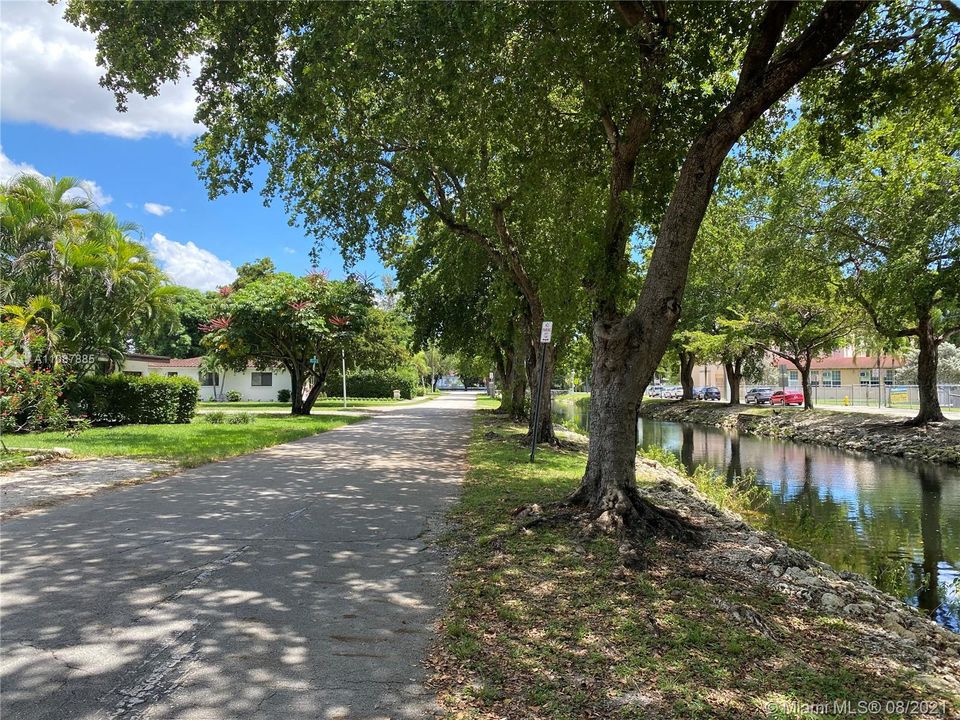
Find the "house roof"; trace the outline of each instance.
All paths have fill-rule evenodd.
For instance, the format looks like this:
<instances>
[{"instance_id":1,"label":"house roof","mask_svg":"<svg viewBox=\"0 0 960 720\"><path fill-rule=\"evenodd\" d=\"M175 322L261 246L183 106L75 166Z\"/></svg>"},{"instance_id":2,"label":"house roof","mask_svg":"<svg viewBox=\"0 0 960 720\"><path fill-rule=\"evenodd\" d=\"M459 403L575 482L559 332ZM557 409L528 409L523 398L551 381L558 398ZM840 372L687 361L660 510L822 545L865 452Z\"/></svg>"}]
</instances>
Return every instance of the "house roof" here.
<instances>
[{"instance_id":1,"label":"house roof","mask_svg":"<svg viewBox=\"0 0 960 720\"><path fill-rule=\"evenodd\" d=\"M811 370L826 370L859 369L865 370L879 367L888 369L893 368L899 368L905 365L903 361L894 357L885 355L881 356L859 355L853 356L835 353L825 357L814 359L811 364ZM783 358L775 358L774 367L786 367L794 370L794 365Z\"/></svg>"}]
</instances>

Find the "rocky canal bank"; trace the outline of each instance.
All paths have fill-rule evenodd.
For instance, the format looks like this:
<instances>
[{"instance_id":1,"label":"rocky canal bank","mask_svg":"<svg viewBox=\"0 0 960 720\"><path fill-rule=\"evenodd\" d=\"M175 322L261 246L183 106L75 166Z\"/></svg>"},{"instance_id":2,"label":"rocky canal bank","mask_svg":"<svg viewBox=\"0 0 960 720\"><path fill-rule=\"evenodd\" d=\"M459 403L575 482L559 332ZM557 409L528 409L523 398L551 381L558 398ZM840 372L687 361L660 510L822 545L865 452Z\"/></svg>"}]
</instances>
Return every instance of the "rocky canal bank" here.
<instances>
[{"instance_id":1,"label":"rocky canal bank","mask_svg":"<svg viewBox=\"0 0 960 720\"><path fill-rule=\"evenodd\" d=\"M644 401L639 416L664 421L696 423L806 443L822 444L850 450L960 466L960 423L948 421L917 428L907 426L898 418L847 412L790 408L759 408L747 406L735 406L693 401Z\"/></svg>"},{"instance_id":2,"label":"rocky canal bank","mask_svg":"<svg viewBox=\"0 0 960 720\"><path fill-rule=\"evenodd\" d=\"M718 508L700 493L692 483L678 473L650 460L638 458L637 474L644 494L657 505L674 509L703 532L703 542L685 551L683 561L689 576L702 578L705 583L757 589L753 592L773 592L786 598L786 606L833 626L838 635L851 633L857 637L857 661L877 673L896 673L908 667L917 674L918 683L939 699L960 699L960 636L943 628L897 598L887 595L855 573L839 572L805 552L791 547L772 534L754 529L738 515ZM757 629L763 635L774 641L796 640L797 618L779 617L755 611L748 603L734 605L718 600L731 622ZM959 709L955 704L946 714L950 717Z\"/></svg>"}]
</instances>

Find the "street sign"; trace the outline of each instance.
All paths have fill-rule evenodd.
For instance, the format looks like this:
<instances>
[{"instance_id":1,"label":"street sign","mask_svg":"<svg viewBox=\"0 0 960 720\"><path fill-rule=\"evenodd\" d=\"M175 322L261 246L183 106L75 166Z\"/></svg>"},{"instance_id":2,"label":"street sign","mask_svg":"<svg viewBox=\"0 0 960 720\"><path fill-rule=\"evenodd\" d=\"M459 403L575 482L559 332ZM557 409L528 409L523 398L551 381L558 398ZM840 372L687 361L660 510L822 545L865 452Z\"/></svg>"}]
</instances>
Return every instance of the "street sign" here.
<instances>
[{"instance_id":1,"label":"street sign","mask_svg":"<svg viewBox=\"0 0 960 720\"><path fill-rule=\"evenodd\" d=\"M540 339L540 343L550 343L552 336L552 321L544 321L542 324Z\"/></svg>"}]
</instances>

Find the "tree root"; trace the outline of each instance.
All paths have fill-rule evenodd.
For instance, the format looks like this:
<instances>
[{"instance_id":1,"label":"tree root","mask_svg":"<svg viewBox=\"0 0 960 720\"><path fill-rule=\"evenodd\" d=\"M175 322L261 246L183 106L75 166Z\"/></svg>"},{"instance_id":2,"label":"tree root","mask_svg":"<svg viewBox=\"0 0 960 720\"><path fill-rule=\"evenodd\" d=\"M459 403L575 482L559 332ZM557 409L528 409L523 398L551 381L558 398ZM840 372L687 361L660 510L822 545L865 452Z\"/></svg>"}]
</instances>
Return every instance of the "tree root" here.
<instances>
[{"instance_id":1,"label":"tree root","mask_svg":"<svg viewBox=\"0 0 960 720\"><path fill-rule=\"evenodd\" d=\"M542 506L534 504L517 508L513 514L517 521L517 531L524 532L536 527L551 526L576 522L581 525L583 534L587 536L605 535L615 537L621 541L621 553L627 564L634 564L638 559L640 550L652 539L663 537L688 545L700 545L704 535L700 528L674 510L656 505L635 491L624 495L631 498L628 504L620 503L604 508L592 507L575 494L564 500Z\"/></svg>"}]
</instances>

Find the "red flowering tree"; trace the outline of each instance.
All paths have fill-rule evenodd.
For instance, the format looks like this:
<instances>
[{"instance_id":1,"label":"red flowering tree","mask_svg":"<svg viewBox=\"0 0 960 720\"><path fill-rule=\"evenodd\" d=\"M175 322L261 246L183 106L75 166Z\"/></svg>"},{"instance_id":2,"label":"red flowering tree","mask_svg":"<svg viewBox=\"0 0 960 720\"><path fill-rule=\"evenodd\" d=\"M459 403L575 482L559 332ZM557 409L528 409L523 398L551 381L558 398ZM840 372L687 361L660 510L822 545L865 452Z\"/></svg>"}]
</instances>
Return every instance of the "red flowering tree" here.
<instances>
[{"instance_id":1,"label":"red flowering tree","mask_svg":"<svg viewBox=\"0 0 960 720\"><path fill-rule=\"evenodd\" d=\"M283 272L262 277L220 297L216 317L201 328L207 333L203 342L220 364L227 369L244 370L250 362L260 369L283 366L291 375L292 414L309 414L330 370L335 367L348 331L361 331L365 326L368 313L373 304L372 286L358 277L343 281L332 281L316 272L301 278Z\"/></svg>"}]
</instances>

